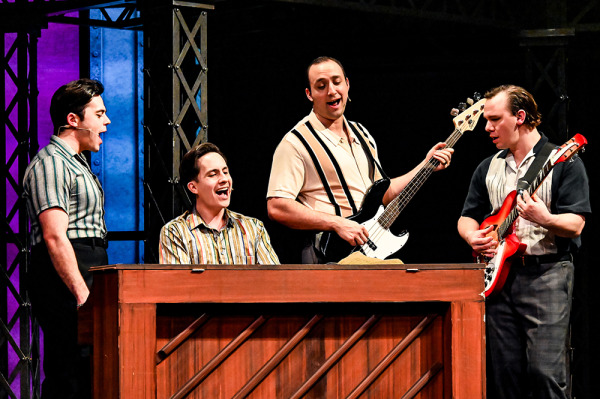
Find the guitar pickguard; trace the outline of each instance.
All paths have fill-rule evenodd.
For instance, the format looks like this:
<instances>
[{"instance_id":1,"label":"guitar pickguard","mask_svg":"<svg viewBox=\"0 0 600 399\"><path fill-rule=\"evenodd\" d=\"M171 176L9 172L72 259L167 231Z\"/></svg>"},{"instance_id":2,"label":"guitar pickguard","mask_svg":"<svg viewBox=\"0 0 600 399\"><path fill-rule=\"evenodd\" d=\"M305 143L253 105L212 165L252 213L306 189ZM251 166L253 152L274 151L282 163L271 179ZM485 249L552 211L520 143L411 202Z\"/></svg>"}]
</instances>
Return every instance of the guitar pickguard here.
<instances>
[{"instance_id":1,"label":"guitar pickguard","mask_svg":"<svg viewBox=\"0 0 600 399\"><path fill-rule=\"evenodd\" d=\"M365 255L373 258L384 259L400 250L405 244L409 236L408 232L405 232L397 236L391 233L391 231L380 225L377 219L384 211L384 207L380 206L375 216L371 219L363 223L369 233L369 242L361 246L361 250Z\"/></svg>"}]
</instances>

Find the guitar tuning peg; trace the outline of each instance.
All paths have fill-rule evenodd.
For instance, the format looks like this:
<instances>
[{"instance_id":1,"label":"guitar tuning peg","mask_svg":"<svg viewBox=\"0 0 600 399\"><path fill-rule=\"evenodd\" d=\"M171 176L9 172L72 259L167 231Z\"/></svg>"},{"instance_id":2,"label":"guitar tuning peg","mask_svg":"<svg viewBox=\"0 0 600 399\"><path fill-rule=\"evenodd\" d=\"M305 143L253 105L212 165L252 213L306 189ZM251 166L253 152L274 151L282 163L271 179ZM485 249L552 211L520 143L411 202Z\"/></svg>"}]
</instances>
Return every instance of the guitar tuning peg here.
<instances>
[{"instance_id":1,"label":"guitar tuning peg","mask_svg":"<svg viewBox=\"0 0 600 399\"><path fill-rule=\"evenodd\" d=\"M461 102L460 104L459 102L458 108L461 112L462 111L466 110L467 106L467 104L463 102Z\"/></svg>"},{"instance_id":2,"label":"guitar tuning peg","mask_svg":"<svg viewBox=\"0 0 600 399\"><path fill-rule=\"evenodd\" d=\"M479 101L482 97L480 93L479 92L475 92L473 96L473 98L476 100L474 101Z\"/></svg>"},{"instance_id":3,"label":"guitar tuning peg","mask_svg":"<svg viewBox=\"0 0 600 399\"><path fill-rule=\"evenodd\" d=\"M453 108L450 113L451 116L458 116L459 112L460 111L456 108Z\"/></svg>"},{"instance_id":4,"label":"guitar tuning peg","mask_svg":"<svg viewBox=\"0 0 600 399\"><path fill-rule=\"evenodd\" d=\"M467 101L467 104L471 106L472 105L474 104L474 100L470 98L467 98L466 103Z\"/></svg>"}]
</instances>

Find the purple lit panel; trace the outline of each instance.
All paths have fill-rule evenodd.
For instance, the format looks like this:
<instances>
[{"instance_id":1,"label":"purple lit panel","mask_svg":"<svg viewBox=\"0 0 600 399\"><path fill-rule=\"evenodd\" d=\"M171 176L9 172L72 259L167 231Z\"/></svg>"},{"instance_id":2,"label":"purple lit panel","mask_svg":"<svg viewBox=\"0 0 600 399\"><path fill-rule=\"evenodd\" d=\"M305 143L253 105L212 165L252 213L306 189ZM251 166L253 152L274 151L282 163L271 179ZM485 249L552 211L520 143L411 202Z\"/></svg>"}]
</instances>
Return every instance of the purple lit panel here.
<instances>
[{"instance_id":1,"label":"purple lit panel","mask_svg":"<svg viewBox=\"0 0 600 399\"><path fill-rule=\"evenodd\" d=\"M63 84L79 78L79 40L78 27L59 24L49 24L48 29L42 30L38 43L38 117L38 139L40 148L48 144L53 129L49 114L50 99L55 90ZM5 95L6 105L10 104L18 89L10 76L7 72L4 77L6 86ZM5 181L7 193L7 208L4 215L8 215L18 199L18 194L9 183ZM15 150L17 141L7 128L5 132L7 149L5 156L8 161ZM8 320L14 318L19 305L11 293L7 290ZM10 267L14 263L18 250L16 246L10 244L7 248L7 255L6 264ZM18 357L11 347L9 351L9 370L13 370L18 362ZM17 36L16 34L7 34L4 38L6 52L12 47ZM11 275L11 282L16 288L18 292L23 292L19 286L19 268ZM9 113L9 119L18 130L18 108L16 107ZM8 63L14 74L18 76L17 57L16 52L11 58ZM19 323L15 323L10 333L19 345L20 343ZM16 182L20 183L16 162L9 170ZM19 216L17 212L10 222L11 228L17 233ZM13 392L20 392L19 386L20 382L18 378L12 384ZM1 56L6 57L6 53Z\"/></svg>"}]
</instances>

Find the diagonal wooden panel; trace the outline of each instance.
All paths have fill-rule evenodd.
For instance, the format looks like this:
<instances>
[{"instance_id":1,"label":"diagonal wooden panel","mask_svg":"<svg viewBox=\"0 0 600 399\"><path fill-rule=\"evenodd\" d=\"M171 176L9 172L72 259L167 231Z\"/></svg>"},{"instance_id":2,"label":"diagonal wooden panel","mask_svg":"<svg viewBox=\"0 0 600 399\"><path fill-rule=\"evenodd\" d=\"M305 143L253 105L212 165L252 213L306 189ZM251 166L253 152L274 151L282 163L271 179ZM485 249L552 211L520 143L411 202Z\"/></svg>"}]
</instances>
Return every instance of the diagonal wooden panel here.
<instances>
[{"instance_id":1,"label":"diagonal wooden panel","mask_svg":"<svg viewBox=\"0 0 600 399\"><path fill-rule=\"evenodd\" d=\"M181 314L189 323L166 322L166 318L157 317L157 332L176 336L183 331L186 336L185 342L179 342L176 350L157 365L157 397L188 398L226 398L359 397L363 398L398 397L420 393L421 397L440 397L443 393L443 378L438 378L437 374L443 374L443 344L442 323L438 313L400 313L396 311L379 316L350 312L342 307L330 306L324 314L308 314L303 306L286 314L277 313L278 308L275 304L274 312L268 317L254 318L247 314L227 314L230 309L226 308L223 315L215 308L206 309L212 316L209 322L195 321L198 325L190 330L189 322L193 317ZM381 310L391 312L389 307Z\"/></svg>"}]
</instances>

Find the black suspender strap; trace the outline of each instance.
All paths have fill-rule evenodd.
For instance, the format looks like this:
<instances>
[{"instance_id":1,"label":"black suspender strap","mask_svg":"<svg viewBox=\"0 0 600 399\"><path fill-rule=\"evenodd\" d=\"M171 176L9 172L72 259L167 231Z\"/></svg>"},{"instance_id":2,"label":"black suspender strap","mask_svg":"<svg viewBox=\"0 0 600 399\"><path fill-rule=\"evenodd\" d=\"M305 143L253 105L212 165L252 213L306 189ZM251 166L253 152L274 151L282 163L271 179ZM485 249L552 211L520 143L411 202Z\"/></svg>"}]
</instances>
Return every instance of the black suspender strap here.
<instances>
[{"instance_id":1,"label":"black suspender strap","mask_svg":"<svg viewBox=\"0 0 600 399\"><path fill-rule=\"evenodd\" d=\"M341 210L339 205L336 201L330 186L327 181L325 174L321 167L317 156L312 149L302 134L295 129L293 129L292 132L301 142L307 150L315 166L315 168L321 180L327 195L332 205L334 206L336 215L338 216L342 216Z\"/></svg>"},{"instance_id":2,"label":"black suspender strap","mask_svg":"<svg viewBox=\"0 0 600 399\"><path fill-rule=\"evenodd\" d=\"M364 136L363 135L364 133L360 127L355 127L352 122L347 122L359 140L363 149L366 154L368 159L371 161L372 165L378 169L381 175L385 179L389 179L383 170L380 164L376 161ZM372 179L374 181L374 175ZM359 131L360 128L360 133Z\"/></svg>"},{"instance_id":3,"label":"black suspender strap","mask_svg":"<svg viewBox=\"0 0 600 399\"><path fill-rule=\"evenodd\" d=\"M310 122L306 121L306 125L309 130L322 147L327 154L331 161L338 176L343 190L345 194L352 209L352 213L355 214L357 213L357 208L351 195L350 190L346 181L344 177L343 172L336 159L327 146L319 136Z\"/></svg>"}]
</instances>

